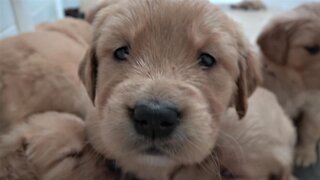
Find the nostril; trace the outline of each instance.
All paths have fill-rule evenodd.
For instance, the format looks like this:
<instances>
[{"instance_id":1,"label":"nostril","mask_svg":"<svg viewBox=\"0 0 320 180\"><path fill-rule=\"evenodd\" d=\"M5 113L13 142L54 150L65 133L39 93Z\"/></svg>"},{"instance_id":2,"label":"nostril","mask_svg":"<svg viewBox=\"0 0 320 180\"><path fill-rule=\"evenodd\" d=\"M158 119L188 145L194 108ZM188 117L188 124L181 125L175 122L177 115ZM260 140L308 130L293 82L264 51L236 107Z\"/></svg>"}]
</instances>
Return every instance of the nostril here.
<instances>
[{"instance_id":1,"label":"nostril","mask_svg":"<svg viewBox=\"0 0 320 180\"><path fill-rule=\"evenodd\" d=\"M144 127L148 126L148 121L146 120L142 120L134 119L135 122L139 125Z\"/></svg>"},{"instance_id":2,"label":"nostril","mask_svg":"<svg viewBox=\"0 0 320 180\"><path fill-rule=\"evenodd\" d=\"M174 126L175 124L171 122L165 121L164 121L160 123L160 127L165 128L169 128Z\"/></svg>"},{"instance_id":3,"label":"nostril","mask_svg":"<svg viewBox=\"0 0 320 180\"><path fill-rule=\"evenodd\" d=\"M175 127L179 124L180 118L180 113L175 106L167 102L158 101L154 101L144 101L137 103L133 109L129 109L130 116L133 121L136 132L139 134L153 139L158 138L163 138L168 136L174 131Z\"/></svg>"}]
</instances>

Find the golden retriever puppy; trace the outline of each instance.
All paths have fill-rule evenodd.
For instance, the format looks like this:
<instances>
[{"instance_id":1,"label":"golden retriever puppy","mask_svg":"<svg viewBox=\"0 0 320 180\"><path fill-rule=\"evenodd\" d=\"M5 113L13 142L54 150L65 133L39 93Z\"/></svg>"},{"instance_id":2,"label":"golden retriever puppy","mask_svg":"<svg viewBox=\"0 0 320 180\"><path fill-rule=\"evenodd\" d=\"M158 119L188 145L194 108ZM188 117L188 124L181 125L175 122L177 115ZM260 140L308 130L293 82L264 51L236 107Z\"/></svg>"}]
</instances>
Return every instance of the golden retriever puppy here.
<instances>
[{"instance_id":1,"label":"golden retriever puppy","mask_svg":"<svg viewBox=\"0 0 320 180\"><path fill-rule=\"evenodd\" d=\"M67 113L48 112L34 115L28 118L22 123L14 126L9 133L0 138L0 179L15 180L97 180L101 180L111 176L106 176L109 174L104 169L104 164L102 160L99 161L94 152L87 147L85 141L84 124L83 120L73 115Z\"/></svg>"},{"instance_id":2,"label":"golden retriever puppy","mask_svg":"<svg viewBox=\"0 0 320 180\"><path fill-rule=\"evenodd\" d=\"M264 86L274 92L287 113L291 118L295 120L298 126L298 142L296 154L296 164L304 166L311 165L317 161L316 147L320 137L320 54L320 12L320 3L313 3L303 5L292 11L275 18L270 22L258 38L258 43L261 49L263 56L262 58L265 64L264 69Z\"/></svg>"},{"instance_id":3,"label":"golden retriever puppy","mask_svg":"<svg viewBox=\"0 0 320 180\"><path fill-rule=\"evenodd\" d=\"M77 73L80 62L86 51L88 46L85 42L88 42L91 35L90 25L84 21L65 19L50 25L43 25L38 32L27 33L5 39L0 41L0 133L4 133L11 125L16 123L35 113L50 111L55 111L68 112L84 118L86 111L91 105L90 99L86 96L86 91L79 79Z\"/></svg>"},{"instance_id":4,"label":"golden retriever puppy","mask_svg":"<svg viewBox=\"0 0 320 180\"><path fill-rule=\"evenodd\" d=\"M247 99L254 89L259 79L258 66L247 42L235 23L222 12L208 1L181 0L122 0L104 7L98 12L94 21L94 36L90 49L87 53L80 69L80 75L95 106L87 120L87 129L89 141L97 151L107 158L114 159L119 167L126 173L130 173L141 179L169 179L180 166L200 163L208 157L214 147L220 129L221 117L229 106L235 106L238 114L241 118L245 115L247 108Z\"/></svg>"},{"instance_id":5,"label":"golden retriever puppy","mask_svg":"<svg viewBox=\"0 0 320 180\"><path fill-rule=\"evenodd\" d=\"M292 123L288 118L277 101L276 97L270 92L262 88L258 88L250 98L248 111L246 116L240 121L236 114L235 110L230 108L224 117L221 123L221 130L217 140L216 147L213 151L212 156L210 156L202 163L196 166L190 166L181 169L175 180L191 180L195 179L208 180L214 180L218 179L225 180L241 179L250 180L282 180L295 179L291 174L292 170L295 141L295 131Z\"/></svg>"}]
</instances>

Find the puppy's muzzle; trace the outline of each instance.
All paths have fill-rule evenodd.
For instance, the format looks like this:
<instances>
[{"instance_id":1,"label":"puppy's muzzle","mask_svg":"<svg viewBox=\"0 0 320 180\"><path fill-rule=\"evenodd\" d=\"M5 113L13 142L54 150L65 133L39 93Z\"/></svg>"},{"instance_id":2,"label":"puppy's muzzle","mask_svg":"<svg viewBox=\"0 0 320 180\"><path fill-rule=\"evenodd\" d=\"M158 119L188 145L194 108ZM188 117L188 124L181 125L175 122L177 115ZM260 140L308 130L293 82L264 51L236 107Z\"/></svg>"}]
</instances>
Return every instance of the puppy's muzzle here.
<instances>
[{"instance_id":1,"label":"puppy's muzzle","mask_svg":"<svg viewBox=\"0 0 320 180\"><path fill-rule=\"evenodd\" d=\"M181 115L179 111L176 106L168 102L161 101L157 100L149 100L143 101L137 103L131 111L131 118L133 121L136 132L141 135L152 140L165 138L170 136L174 132L175 128L179 125L180 121L180 117Z\"/></svg>"}]
</instances>

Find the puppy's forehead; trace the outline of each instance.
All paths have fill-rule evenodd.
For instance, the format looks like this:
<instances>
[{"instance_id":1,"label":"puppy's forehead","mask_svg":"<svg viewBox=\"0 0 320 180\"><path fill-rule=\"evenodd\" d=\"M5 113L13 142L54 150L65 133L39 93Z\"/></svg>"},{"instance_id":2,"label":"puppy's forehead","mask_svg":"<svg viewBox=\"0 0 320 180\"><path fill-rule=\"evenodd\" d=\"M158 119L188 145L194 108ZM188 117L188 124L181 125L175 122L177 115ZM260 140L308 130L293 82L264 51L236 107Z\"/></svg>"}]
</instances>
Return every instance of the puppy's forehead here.
<instances>
[{"instance_id":1,"label":"puppy's forehead","mask_svg":"<svg viewBox=\"0 0 320 180\"><path fill-rule=\"evenodd\" d=\"M97 17L95 23L96 35L95 40L101 42L105 48L114 49L132 43L140 43L140 47L144 45L149 47L153 44L159 47L166 47L170 48L177 47L185 47L191 44L200 48L206 45L214 38L219 42L219 37L223 37L224 44L235 44L235 32L232 28L234 26L232 21L228 18L217 8L207 1L201 0L197 1L187 0L123 0L102 10ZM105 47L108 45L112 47ZM104 43L107 41L107 45Z\"/></svg>"},{"instance_id":2,"label":"puppy's forehead","mask_svg":"<svg viewBox=\"0 0 320 180\"><path fill-rule=\"evenodd\" d=\"M319 37L320 31L320 20L314 20L312 21L307 21L297 28L295 29L295 33L292 39L293 39L293 44L295 44L298 46L313 45L317 44L320 40L320 35Z\"/></svg>"}]
</instances>

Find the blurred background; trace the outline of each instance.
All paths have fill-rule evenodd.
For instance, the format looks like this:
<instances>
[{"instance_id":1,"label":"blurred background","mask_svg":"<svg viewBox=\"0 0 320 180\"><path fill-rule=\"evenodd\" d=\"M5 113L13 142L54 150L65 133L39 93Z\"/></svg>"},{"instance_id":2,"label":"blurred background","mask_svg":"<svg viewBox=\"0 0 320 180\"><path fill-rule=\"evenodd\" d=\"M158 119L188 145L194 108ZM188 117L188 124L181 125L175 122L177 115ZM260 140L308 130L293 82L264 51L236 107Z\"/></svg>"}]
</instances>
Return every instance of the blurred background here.
<instances>
[{"instance_id":1,"label":"blurred background","mask_svg":"<svg viewBox=\"0 0 320 180\"><path fill-rule=\"evenodd\" d=\"M0 0L0 39L18 34L18 33L32 31L36 25L46 22L51 22L64 17L67 15L82 17L86 11L87 11L100 0ZM264 11L247 11L231 10L229 7L230 4L239 2L241 0L210 0L211 2L220 6L237 21L238 21L251 41L255 41L257 35L263 26L269 19L269 18L286 10L291 9L300 4L307 2L311 2L312 0L264 0L264 3L267 5L268 9ZM313 0L314 1L320 1L320 0Z\"/></svg>"}]
</instances>

